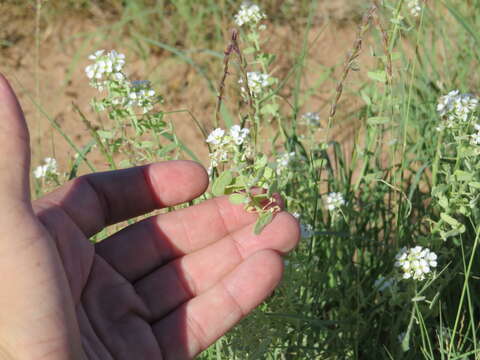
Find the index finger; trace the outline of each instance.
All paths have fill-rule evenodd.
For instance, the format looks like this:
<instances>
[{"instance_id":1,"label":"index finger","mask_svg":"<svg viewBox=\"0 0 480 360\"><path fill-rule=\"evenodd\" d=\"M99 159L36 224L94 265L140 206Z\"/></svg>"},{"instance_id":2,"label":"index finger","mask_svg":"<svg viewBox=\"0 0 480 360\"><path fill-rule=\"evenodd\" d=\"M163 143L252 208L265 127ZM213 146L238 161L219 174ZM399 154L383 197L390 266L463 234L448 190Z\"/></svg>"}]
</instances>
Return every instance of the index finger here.
<instances>
[{"instance_id":1,"label":"index finger","mask_svg":"<svg viewBox=\"0 0 480 360\"><path fill-rule=\"evenodd\" d=\"M57 206L67 213L88 238L92 236L108 225L123 221L147 213L159 208L176 205L194 199L203 193L208 185L208 177L204 168L199 164L192 161L166 161L127 169L89 174L73 180L51 193L36 201L34 205L38 215L42 216L42 212L52 206Z\"/></svg>"}]
</instances>

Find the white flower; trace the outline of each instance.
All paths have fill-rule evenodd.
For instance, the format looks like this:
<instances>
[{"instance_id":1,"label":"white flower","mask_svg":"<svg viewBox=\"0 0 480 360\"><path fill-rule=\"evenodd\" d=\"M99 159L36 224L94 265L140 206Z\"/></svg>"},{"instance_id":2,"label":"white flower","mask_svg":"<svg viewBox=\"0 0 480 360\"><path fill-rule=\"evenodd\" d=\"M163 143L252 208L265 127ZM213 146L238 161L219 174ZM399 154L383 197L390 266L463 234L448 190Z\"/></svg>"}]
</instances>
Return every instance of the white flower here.
<instances>
[{"instance_id":1,"label":"white flower","mask_svg":"<svg viewBox=\"0 0 480 360\"><path fill-rule=\"evenodd\" d=\"M307 223L307 224L300 222L301 238L304 239L309 238L315 235L314 228L312 225ZM297 219L300 221L300 214L297 212L293 212L292 215Z\"/></svg>"},{"instance_id":2,"label":"white flower","mask_svg":"<svg viewBox=\"0 0 480 360\"><path fill-rule=\"evenodd\" d=\"M128 95L128 99L126 102L126 106L137 106L143 108L143 113L147 113L149 111L154 107L156 100L155 95L155 91L150 88L150 82L145 80L137 80L130 83L130 91Z\"/></svg>"},{"instance_id":3,"label":"white flower","mask_svg":"<svg viewBox=\"0 0 480 360\"><path fill-rule=\"evenodd\" d=\"M470 114L474 112L478 105L478 98L477 98L471 94L461 94L458 90L454 90L443 96L439 100L437 107L437 111L441 117L446 119L446 127L449 128L453 127L458 121L464 122L468 121Z\"/></svg>"},{"instance_id":4,"label":"white flower","mask_svg":"<svg viewBox=\"0 0 480 360\"><path fill-rule=\"evenodd\" d=\"M292 152L288 153L284 153L277 158L276 161L277 164L276 171L279 176L283 171L287 169L290 163L295 157L296 156L295 152Z\"/></svg>"},{"instance_id":5,"label":"white flower","mask_svg":"<svg viewBox=\"0 0 480 360\"><path fill-rule=\"evenodd\" d=\"M327 195L325 202L326 207L329 211L333 211L340 208L341 206L345 205L345 201L342 194L337 192L332 192Z\"/></svg>"},{"instance_id":6,"label":"white flower","mask_svg":"<svg viewBox=\"0 0 480 360\"><path fill-rule=\"evenodd\" d=\"M320 116L318 112L308 112L302 115L302 120L304 120L308 125L315 126L320 126Z\"/></svg>"},{"instance_id":7,"label":"white flower","mask_svg":"<svg viewBox=\"0 0 480 360\"><path fill-rule=\"evenodd\" d=\"M216 128L210 133L206 140L207 143L209 143L213 145L220 145L224 143L225 130L224 132L224 130L220 128Z\"/></svg>"},{"instance_id":8,"label":"white flower","mask_svg":"<svg viewBox=\"0 0 480 360\"><path fill-rule=\"evenodd\" d=\"M43 160L43 165L38 165L33 172L34 177L38 179L46 177L50 175L58 175L57 167L57 163L55 159L53 158L48 157Z\"/></svg>"},{"instance_id":9,"label":"white flower","mask_svg":"<svg viewBox=\"0 0 480 360\"><path fill-rule=\"evenodd\" d=\"M261 10L259 6L255 4L243 3L240 8L239 12L234 16L234 21L238 26L242 26L245 24L252 24L252 25L256 24L263 19L267 17Z\"/></svg>"},{"instance_id":10,"label":"white flower","mask_svg":"<svg viewBox=\"0 0 480 360\"><path fill-rule=\"evenodd\" d=\"M410 249L402 248L396 256L395 267L401 268L403 272L403 278L406 279L412 278L415 280L425 280L425 275L431 272L431 268L435 268L437 265L437 255L428 249L420 246L415 247Z\"/></svg>"},{"instance_id":11,"label":"white flower","mask_svg":"<svg viewBox=\"0 0 480 360\"><path fill-rule=\"evenodd\" d=\"M470 141L472 145L480 145L480 125L478 124L474 124L475 131L476 129L477 131L478 132L470 135L471 139L471 141Z\"/></svg>"},{"instance_id":12,"label":"white flower","mask_svg":"<svg viewBox=\"0 0 480 360\"><path fill-rule=\"evenodd\" d=\"M91 60L96 60L98 58L103 54L105 50L101 49L103 50L98 50L93 54L92 54L87 58Z\"/></svg>"},{"instance_id":13,"label":"white flower","mask_svg":"<svg viewBox=\"0 0 480 360\"><path fill-rule=\"evenodd\" d=\"M221 163L227 162L228 160L228 153L225 149L219 148L216 149L216 150L209 154L210 162L210 166L211 168L216 167Z\"/></svg>"},{"instance_id":14,"label":"white flower","mask_svg":"<svg viewBox=\"0 0 480 360\"><path fill-rule=\"evenodd\" d=\"M259 94L266 88L270 85L270 75L265 73L255 72L248 72L247 75L248 82L248 86L253 96L255 96ZM244 93L247 91L245 87L241 87L241 91ZM243 80L241 77L238 82L243 85Z\"/></svg>"},{"instance_id":15,"label":"white flower","mask_svg":"<svg viewBox=\"0 0 480 360\"><path fill-rule=\"evenodd\" d=\"M106 80L111 79L118 81L122 81L125 77L121 72L125 63L125 55L117 52L113 50L105 54L105 50L99 50L89 56L89 59L94 61L94 63L89 65L84 69L87 76L91 81L92 86L99 89L103 89Z\"/></svg>"},{"instance_id":16,"label":"white flower","mask_svg":"<svg viewBox=\"0 0 480 360\"><path fill-rule=\"evenodd\" d=\"M235 144L237 145L241 145L245 140L249 134L249 129L246 128L242 128L238 125L233 125L230 129L230 136Z\"/></svg>"},{"instance_id":17,"label":"white flower","mask_svg":"<svg viewBox=\"0 0 480 360\"><path fill-rule=\"evenodd\" d=\"M418 17L420 14L422 9L420 5L419 0L410 0L407 2L407 6L410 12L414 17Z\"/></svg>"}]
</instances>

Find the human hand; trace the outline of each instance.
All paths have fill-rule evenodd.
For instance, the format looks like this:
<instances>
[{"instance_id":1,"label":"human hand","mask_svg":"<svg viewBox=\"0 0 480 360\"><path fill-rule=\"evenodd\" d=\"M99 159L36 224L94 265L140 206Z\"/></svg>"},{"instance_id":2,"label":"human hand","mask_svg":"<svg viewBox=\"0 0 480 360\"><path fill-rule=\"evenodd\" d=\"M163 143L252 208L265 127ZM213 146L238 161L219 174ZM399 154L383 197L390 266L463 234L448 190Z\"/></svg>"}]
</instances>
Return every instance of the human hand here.
<instances>
[{"instance_id":1,"label":"human hand","mask_svg":"<svg viewBox=\"0 0 480 360\"><path fill-rule=\"evenodd\" d=\"M254 235L252 230L256 215L245 212L242 207L233 205L224 197L212 199L191 207L152 217L129 226L96 245L87 240L106 226L144 214L156 209L185 202L202 194L208 186L208 178L202 166L188 161L172 161L124 170L92 174L78 178L32 204L30 197L29 176L30 162L28 133L21 109L7 81L0 75L0 201L3 210L0 220L0 359L190 359L215 341L268 296L280 280L283 266L281 255L294 247L299 239L298 222L289 214L281 211L259 236Z\"/></svg>"}]
</instances>

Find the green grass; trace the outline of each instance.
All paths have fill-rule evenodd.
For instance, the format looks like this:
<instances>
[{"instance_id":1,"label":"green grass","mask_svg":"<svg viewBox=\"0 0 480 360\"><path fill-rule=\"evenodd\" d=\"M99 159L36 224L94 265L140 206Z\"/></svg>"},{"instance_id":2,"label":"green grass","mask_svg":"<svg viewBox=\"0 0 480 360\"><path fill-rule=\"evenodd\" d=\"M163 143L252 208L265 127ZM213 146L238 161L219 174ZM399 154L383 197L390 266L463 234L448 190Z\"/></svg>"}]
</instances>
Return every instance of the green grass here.
<instances>
[{"instance_id":1,"label":"green grass","mask_svg":"<svg viewBox=\"0 0 480 360\"><path fill-rule=\"evenodd\" d=\"M436 129L441 120L435 109L439 97L454 89L479 94L478 80L480 1L429 1L419 18L410 17L402 1L377 9L372 18L366 18L361 26L361 47L348 49L351 62L342 70L341 58L337 68L323 68L317 79L340 79L342 71L346 78L337 89L332 88L327 102L339 111L328 119L329 129L307 127L299 121L316 89L305 89L305 76L313 76L308 66L310 47L319 45L307 40L313 25L315 1L259 1L270 18L272 28L286 22L292 27L300 27L297 52L290 55L293 66L277 84L268 101L275 99L281 103L277 117L261 116L260 141L273 150L269 158L283 152L295 152L300 160L291 165L287 180L279 188L286 201L287 209L301 213L301 222L314 226L314 236L304 240L289 257L283 282L271 297L237 327L202 354L199 359L479 359L479 258L477 250L480 223L475 186L480 177L475 156L465 154L461 142L440 134ZM140 58L147 60L154 54L165 52L195 69L197 81L214 95L221 75L223 51L232 17L238 6L236 2L207 0L195 2L180 0L150 2L138 0L112 1L100 8L111 21L92 34L77 35L95 37L115 33L129 40L125 42ZM435 277L422 282L401 280L389 290L380 293L374 284L379 276L396 276L395 256L401 247L426 246L440 255ZM45 10L45 17L55 21L56 16L79 9L89 15L94 11L90 2L52 2L51 8ZM324 208L325 194L333 191L342 193L347 201L340 214L333 215ZM336 125L343 121L351 124L353 146L334 141ZM447 215L464 226L462 231L442 241L441 234L455 226L440 222ZM343 109L343 103L334 100L336 95L361 99L361 108ZM180 150L170 153L170 157L190 157L177 138L165 138ZM210 57L208 62L200 64L192 57L197 51L205 51ZM240 106L238 112L246 122L251 115L246 106ZM405 18L400 25L390 21L398 10ZM358 66L364 80L349 81ZM465 199L474 203L471 211L461 207ZM223 122L238 121L239 116L230 113ZM373 66L360 63L366 56L373 57ZM232 63L235 73L241 72L242 64ZM469 174L468 180L461 180L459 169ZM390 79L389 57L393 65ZM356 51L364 56L355 60ZM88 158L90 149L82 153ZM405 332L404 342L398 339ZM266 138L268 131L276 134Z\"/></svg>"}]
</instances>

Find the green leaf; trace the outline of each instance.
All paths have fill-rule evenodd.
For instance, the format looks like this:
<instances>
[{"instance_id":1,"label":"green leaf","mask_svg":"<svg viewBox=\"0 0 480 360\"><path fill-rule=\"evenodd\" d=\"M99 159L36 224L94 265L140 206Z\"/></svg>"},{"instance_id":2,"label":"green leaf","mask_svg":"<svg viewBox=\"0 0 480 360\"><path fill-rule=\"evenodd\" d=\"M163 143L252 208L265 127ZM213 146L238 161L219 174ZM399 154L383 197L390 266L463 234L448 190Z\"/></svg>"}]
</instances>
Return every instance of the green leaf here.
<instances>
[{"instance_id":1,"label":"green leaf","mask_svg":"<svg viewBox=\"0 0 480 360\"><path fill-rule=\"evenodd\" d=\"M459 181L463 181L468 182L466 181L471 181L473 177L472 173L460 170L456 170L454 173L454 175Z\"/></svg>"},{"instance_id":2,"label":"green leaf","mask_svg":"<svg viewBox=\"0 0 480 360\"><path fill-rule=\"evenodd\" d=\"M246 54L251 54L255 52L255 48L253 47L248 47L244 49L243 48L243 53Z\"/></svg>"},{"instance_id":3,"label":"green leaf","mask_svg":"<svg viewBox=\"0 0 480 360\"><path fill-rule=\"evenodd\" d=\"M157 151L157 156L160 158L162 158L170 152L177 148L177 144L175 143L171 143L163 147Z\"/></svg>"},{"instance_id":4,"label":"green leaf","mask_svg":"<svg viewBox=\"0 0 480 360\"><path fill-rule=\"evenodd\" d=\"M119 162L119 167L123 169L124 168L128 168L132 166L131 162L127 159L124 159Z\"/></svg>"},{"instance_id":5,"label":"green leaf","mask_svg":"<svg viewBox=\"0 0 480 360\"><path fill-rule=\"evenodd\" d=\"M370 71L372 72L368 72L367 76L373 80L384 83L386 82L386 75L385 71Z\"/></svg>"},{"instance_id":6,"label":"green leaf","mask_svg":"<svg viewBox=\"0 0 480 360\"><path fill-rule=\"evenodd\" d=\"M461 232L463 233L465 230L465 229L464 225L459 222L459 221L448 215L444 213L441 213L440 216L442 220L449 224L452 228L457 229Z\"/></svg>"},{"instance_id":7,"label":"green leaf","mask_svg":"<svg viewBox=\"0 0 480 360\"><path fill-rule=\"evenodd\" d=\"M365 91L361 91L360 94L362 98L367 106L371 106L372 105L372 101L371 99Z\"/></svg>"},{"instance_id":8,"label":"green leaf","mask_svg":"<svg viewBox=\"0 0 480 360\"><path fill-rule=\"evenodd\" d=\"M113 132L111 131L97 130L97 134L100 135L98 136L104 139L112 139L113 137Z\"/></svg>"},{"instance_id":9,"label":"green leaf","mask_svg":"<svg viewBox=\"0 0 480 360\"><path fill-rule=\"evenodd\" d=\"M438 199L439 205L446 210L448 210L449 206L449 202L447 197L443 196L439 196Z\"/></svg>"},{"instance_id":10,"label":"green leaf","mask_svg":"<svg viewBox=\"0 0 480 360\"><path fill-rule=\"evenodd\" d=\"M257 158L254 165L257 170L266 166L268 161L267 157L263 154L257 154Z\"/></svg>"},{"instance_id":11,"label":"green leaf","mask_svg":"<svg viewBox=\"0 0 480 360\"><path fill-rule=\"evenodd\" d=\"M471 188L472 187L476 189L480 189L480 182L471 182L468 184Z\"/></svg>"},{"instance_id":12,"label":"green leaf","mask_svg":"<svg viewBox=\"0 0 480 360\"><path fill-rule=\"evenodd\" d=\"M235 205L237 205L244 204L247 197L246 195L238 193L234 193L229 196L229 198L230 202Z\"/></svg>"},{"instance_id":13,"label":"green leaf","mask_svg":"<svg viewBox=\"0 0 480 360\"><path fill-rule=\"evenodd\" d=\"M216 196L220 196L225 194L226 187L232 183L233 177L231 171L227 170L220 174L220 176L216 179L215 180L212 186L212 193Z\"/></svg>"},{"instance_id":14,"label":"green leaf","mask_svg":"<svg viewBox=\"0 0 480 360\"><path fill-rule=\"evenodd\" d=\"M383 117L379 116L377 117L371 117L367 119L367 124L370 125L382 125L387 123L390 122L390 118L388 117Z\"/></svg>"},{"instance_id":15,"label":"green leaf","mask_svg":"<svg viewBox=\"0 0 480 360\"><path fill-rule=\"evenodd\" d=\"M93 147L96 143L95 140L91 140L87 145L82 148L75 160L69 174L68 179L71 180L77 176L77 172L80 165L84 160L85 159L87 154L91 151Z\"/></svg>"},{"instance_id":16,"label":"green leaf","mask_svg":"<svg viewBox=\"0 0 480 360\"><path fill-rule=\"evenodd\" d=\"M273 217L273 213L271 212L265 212L260 214L255 224L254 231L255 235L259 235L264 228L272 221Z\"/></svg>"}]
</instances>

